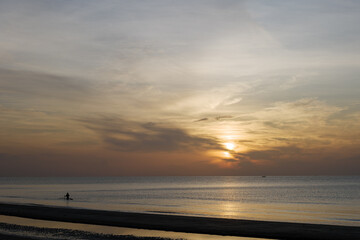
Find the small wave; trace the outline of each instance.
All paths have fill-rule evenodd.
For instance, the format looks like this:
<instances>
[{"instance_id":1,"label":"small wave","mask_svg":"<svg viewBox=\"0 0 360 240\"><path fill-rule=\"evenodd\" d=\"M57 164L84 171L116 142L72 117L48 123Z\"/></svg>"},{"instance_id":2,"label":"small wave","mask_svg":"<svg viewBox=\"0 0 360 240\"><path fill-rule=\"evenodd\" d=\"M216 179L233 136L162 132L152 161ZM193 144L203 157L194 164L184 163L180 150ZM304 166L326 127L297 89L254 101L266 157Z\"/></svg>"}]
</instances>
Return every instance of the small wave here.
<instances>
[{"instance_id":1,"label":"small wave","mask_svg":"<svg viewBox=\"0 0 360 240\"><path fill-rule=\"evenodd\" d=\"M16 196L1 196L4 198L8 198L19 199L24 197Z\"/></svg>"},{"instance_id":2,"label":"small wave","mask_svg":"<svg viewBox=\"0 0 360 240\"><path fill-rule=\"evenodd\" d=\"M147 212L153 213L157 213L172 214L183 214L183 213L171 211L148 211Z\"/></svg>"}]
</instances>

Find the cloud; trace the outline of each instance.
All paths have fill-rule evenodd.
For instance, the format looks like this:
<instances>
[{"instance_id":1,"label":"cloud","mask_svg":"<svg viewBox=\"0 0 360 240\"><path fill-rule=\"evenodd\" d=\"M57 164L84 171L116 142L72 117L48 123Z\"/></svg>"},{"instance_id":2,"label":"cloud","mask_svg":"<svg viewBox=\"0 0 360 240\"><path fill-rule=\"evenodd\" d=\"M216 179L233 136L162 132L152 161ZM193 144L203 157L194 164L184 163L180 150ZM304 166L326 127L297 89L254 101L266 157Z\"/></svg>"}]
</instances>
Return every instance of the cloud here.
<instances>
[{"instance_id":1,"label":"cloud","mask_svg":"<svg viewBox=\"0 0 360 240\"><path fill-rule=\"evenodd\" d=\"M0 92L8 98L15 98L19 101L23 100L26 101L30 101L36 99L55 99L65 101L73 101L82 99L89 95L93 95L96 91L92 87L92 82L81 79L51 74L31 71L0 69Z\"/></svg>"},{"instance_id":2,"label":"cloud","mask_svg":"<svg viewBox=\"0 0 360 240\"><path fill-rule=\"evenodd\" d=\"M214 118L217 120L230 119L234 117L235 116L227 115L222 115L224 116L218 116Z\"/></svg>"},{"instance_id":3,"label":"cloud","mask_svg":"<svg viewBox=\"0 0 360 240\"><path fill-rule=\"evenodd\" d=\"M142 123L124 120L117 118L101 117L103 118L83 118L78 120L83 126L94 131L102 138L103 142L113 149L118 151L131 152L135 151L140 152L154 152L161 151L165 152L178 151L200 151L218 149L224 148L219 144L215 138L204 136L196 136L188 134L185 130L176 127L160 126L154 123Z\"/></svg>"},{"instance_id":4,"label":"cloud","mask_svg":"<svg viewBox=\"0 0 360 240\"><path fill-rule=\"evenodd\" d=\"M355 104L352 108L338 107L316 98L303 98L295 101L276 102L263 109L228 120L223 128L229 132L223 135L232 135L232 140L236 147L234 151L226 150L230 155L222 160L225 165L238 170L233 173L265 175L261 171L271 174L307 174L335 174L337 165L343 174L352 174L358 172L360 162L356 163L356 158L360 155L359 146L360 142L357 136L360 129L358 108ZM351 163L355 169L348 166Z\"/></svg>"},{"instance_id":5,"label":"cloud","mask_svg":"<svg viewBox=\"0 0 360 240\"><path fill-rule=\"evenodd\" d=\"M207 118L202 118L200 119L199 119L193 122L198 122L210 120Z\"/></svg>"},{"instance_id":6,"label":"cloud","mask_svg":"<svg viewBox=\"0 0 360 240\"><path fill-rule=\"evenodd\" d=\"M27 176L31 177L36 176L43 176L52 177L57 176L61 177L68 176L103 176L112 172L103 156L100 156L96 154L87 153L83 154L78 154L71 152L65 152L45 151L44 149L40 151L31 150L31 154L28 152L4 153L0 153L0 176L5 177L22 177Z\"/></svg>"},{"instance_id":7,"label":"cloud","mask_svg":"<svg viewBox=\"0 0 360 240\"><path fill-rule=\"evenodd\" d=\"M259 168L267 162L277 162L274 156L290 159L293 155L300 159L315 148L320 153L326 149L354 149L360 145L359 70L359 4L355 1L290 2L257 0L253 1L221 0L173 1L162 0L144 1L82 0L74 1L52 1L2 0L0 6L0 98L2 148L20 149L24 146L61 149L67 147L81 151L88 145L101 151L117 150L116 154L129 157L123 152L149 154L164 152L165 158L180 151L207 155L209 149L225 151L220 143L231 141L237 144L236 158L225 161Z\"/></svg>"},{"instance_id":8,"label":"cloud","mask_svg":"<svg viewBox=\"0 0 360 240\"><path fill-rule=\"evenodd\" d=\"M242 98L236 97L228 99L222 104L226 106L228 105L232 105L238 103L242 100Z\"/></svg>"},{"instance_id":9,"label":"cloud","mask_svg":"<svg viewBox=\"0 0 360 240\"><path fill-rule=\"evenodd\" d=\"M274 34L283 45L290 49L308 51L310 49L318 51L326 51L334 53L340 50L343 53L355 47L359 39L360 33L359 28L355 27L360 18L358 13L360 8L359 2L353 0L347 1L318 1L314 2L308 0L300 2L293 1L284 3L283 1L276 0L269 4L266 1L260 0L248 2L248 10L252 17L268 31ZM303 18L306 14L306 19Z\"/></svg>"},{"instance_id":10,"label":"cloud","mask_svg":"<svg viewBox=\"0 0 360 240\"><path fill-rule=\"evenodd\" d=\"M345 111L346 108L332 105L314 98L305 98L294 101L278 102L274 103L268 107L255 112L244 115L239 119L234 117L233 125L238 122L237 126L242 129L241 139L251 140L254 142L244 145L249 149L259 149L265 147L275 147L293 145L301 148L314 147L327 147L332 148L340 146L345 147L360 143L355 136L359 131L360 127L358 109L355 107L348 112ZM243 122L244 116L247 121Z\"/></svg>"},{"instance_id":11,"label":"cloud","mask_svg":"<svg viewBox=\"0 0 360 240\"><path fill-rule=\"evenodd\" d=\"M335 149L319 148L315 147L311 148L303 148L292 145L287 146L282 146L261 150L254 150L244 153L232 153L233 158L223 159L224 162L230 163L236 173L252 175L331 175L352 174L356 175L360 173L360 152L357 148L339 149Z\"/></svg>"},{"instance_id":12,"label":"cloud","mask_svg":"<svg viewBox=\"0 0 360 240\"><path fill-rule=\"evenodd\" d=\"M221 116L218 116L214 118L215 120L219 121L233 118L233 116L229 115L225 115ZM205 117L207 118L202 118L195 121L193 122L198 122L207 121L211 119L209 118Z\"/></svg>"},{"instance_id":13,"label":"cloud","mask_svg":"<svg viewBox=\"0 0 360 240\"><path fill-rule=\"evenodd\" d=\"M291 129L298 132L302 131L306 131L306 135L309 130L314 131L320 131L323 129L328 127L329 125L328 119L334 114L342 110L342 108L336 106L332 106L327 104L326 103L315 98L304 98L295 101L287 102L278 102L267 108L255 114L258 119L262 119L263 124L269 129L273 128L286 131Z\"/></svg>"}]
</instances>

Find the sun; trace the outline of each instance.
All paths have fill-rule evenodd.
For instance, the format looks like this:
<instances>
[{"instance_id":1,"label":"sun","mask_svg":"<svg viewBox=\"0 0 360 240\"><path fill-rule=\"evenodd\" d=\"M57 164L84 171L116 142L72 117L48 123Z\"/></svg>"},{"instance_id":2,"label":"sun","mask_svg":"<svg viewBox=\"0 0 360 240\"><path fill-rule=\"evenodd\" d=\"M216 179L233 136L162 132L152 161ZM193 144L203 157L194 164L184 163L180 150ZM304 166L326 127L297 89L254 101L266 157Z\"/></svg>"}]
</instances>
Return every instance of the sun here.
<instances>
[{"instance_id":1,"label":"sun","mask_svg":"<svg viewBox=\"0 0 360 240\"><path fill-rule=\"evenodd\" d=\"M227 142L229 143L224 143L226 149L231 151L232 150L236 149L235 148L235 144L233 143Z\"/></svg>"}]
</instances>

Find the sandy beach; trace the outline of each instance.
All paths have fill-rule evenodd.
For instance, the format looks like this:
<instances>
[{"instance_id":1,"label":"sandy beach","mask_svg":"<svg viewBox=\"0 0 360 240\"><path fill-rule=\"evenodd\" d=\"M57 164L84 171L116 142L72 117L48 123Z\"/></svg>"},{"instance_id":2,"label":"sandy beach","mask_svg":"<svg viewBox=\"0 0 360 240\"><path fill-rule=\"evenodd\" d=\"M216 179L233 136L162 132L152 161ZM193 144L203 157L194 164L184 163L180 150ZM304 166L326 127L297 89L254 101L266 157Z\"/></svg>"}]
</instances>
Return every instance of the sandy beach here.
<instances>
[{"instance_id":1,"label":"sandy beach","mask_svg":"<svg viewBox=\"0 0 360 240\"><path fill-rule=\"evenodd\" d=\"M246 220L211 218L157 214L137 213L121 212L98 210L68 208L37 205L26 205L18 204L0 203L0 214L4 215L46 220L91 224L122 227L148 229L181 232L211 234L217 235L251 237L278 239L357 239L360 234L360 227L311 224L278 222Z\"/></svg>"}]
</instances>

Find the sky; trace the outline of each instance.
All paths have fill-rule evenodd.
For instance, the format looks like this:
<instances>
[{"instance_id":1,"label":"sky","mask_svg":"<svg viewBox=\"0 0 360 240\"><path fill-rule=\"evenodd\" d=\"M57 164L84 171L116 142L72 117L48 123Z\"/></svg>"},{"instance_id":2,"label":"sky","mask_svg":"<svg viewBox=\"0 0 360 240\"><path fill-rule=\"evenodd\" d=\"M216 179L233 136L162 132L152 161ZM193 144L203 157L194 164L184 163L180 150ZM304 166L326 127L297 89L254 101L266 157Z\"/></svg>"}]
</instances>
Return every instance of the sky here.
<instances>
[{"instance_id":1,"label":"sky","mask_svg":"<svg viewBox=\"0 0 360 240\"><path fill-rule=\"evenodd\" d=\"M356 0L292 0L248 0L136 0L132 1L112 0L0 0L0 176L121 176L184 175L359 175L360 169L360 2Z\"/></svg>"}]
</instances>

